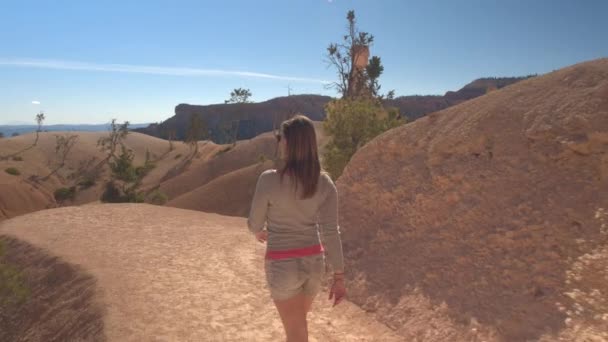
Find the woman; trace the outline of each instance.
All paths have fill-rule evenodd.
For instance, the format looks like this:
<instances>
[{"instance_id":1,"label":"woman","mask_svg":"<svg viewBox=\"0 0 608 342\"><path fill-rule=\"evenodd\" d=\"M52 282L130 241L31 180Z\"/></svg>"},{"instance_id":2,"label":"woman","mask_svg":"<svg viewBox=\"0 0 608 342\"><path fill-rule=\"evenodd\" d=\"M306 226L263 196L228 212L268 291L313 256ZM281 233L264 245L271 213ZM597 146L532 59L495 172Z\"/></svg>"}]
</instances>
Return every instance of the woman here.
<instances>
[{"instance_id":1,"label":"woman","mask_svg":"<svg viewBox=\"0 0 608 342\"><path fill-rule=\"evenodd\" d=\"M320 289L322 277L325 272L324 251L334 272L329 298L334 298L334 306L341 302L345 295L343 256L337 217L337 190L329 175L321 171L313 122L304 116L299 115L282 123L280 132L277 136L280 157L284 160L283 166L276 170L268 170L259 177L248 221L248 227L260 242L267 242L265 269L270 294L276 306L284 326L288 342L308 341L307 316L315 296ZM321 246L319 234L322 238L323 244Z\"/></svg>"}]
</instances>

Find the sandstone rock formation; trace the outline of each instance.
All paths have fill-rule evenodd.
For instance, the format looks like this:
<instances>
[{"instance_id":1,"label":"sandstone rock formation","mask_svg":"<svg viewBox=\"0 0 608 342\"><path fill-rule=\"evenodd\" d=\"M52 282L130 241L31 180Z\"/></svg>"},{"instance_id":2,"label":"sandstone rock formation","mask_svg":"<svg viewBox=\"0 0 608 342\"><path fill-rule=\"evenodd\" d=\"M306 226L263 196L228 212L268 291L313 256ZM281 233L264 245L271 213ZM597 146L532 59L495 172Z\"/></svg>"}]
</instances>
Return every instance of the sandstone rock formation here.
<instances>
[{"instance_id":1,"label":"sandstone rock formation","mask_svg":"<svg viewBox=\"0 0 608 342\"><path fill-rule=\"evenodd\" d=\"M188 169L179 175L162 183L159 188L169 196L168 206L214 213L225 215L246 217L249 213L251 203L259 175L264 171L276 167L275 162L277 150L276 138L270 133L264 133L250 140L240 141L234 147L207 160L197 161L188 167ZM330 138L324 134L321 122L314 122L318 145L321 156Z\"/></svg>"},{"instance_id":2,"label":"sandstone rock formation","mask_svg":"<svg viewBox=\"0 0 608 342\"><path fill-rule=\"evenodd\" d=\"M78 190L74 199L61 205L77 205L98 201L110 176L109 168L105 166L98 166L105 156L99 149L97 142L100 137L105 136L107 132L41 132L37 145L29 148L34 140L34 133L0 140L0 156L9 156L19 151L19 158L11 158L0 160L0 220L24 214L30 212L59 206L54 197L54 190L64 187L76 186ZM188 153L188 146L176 143L174 151L169 151L168 141L137 133L130 133L124 141L125 146L134 152L134 165L142 165L148 152L156 167L143 180L145 187L151 188L161 183L161 178L172 168L179 164ZM65 160L65 166L46 180L39 180L50 174L59 159L55 154L56 142L55 136L64 134L77 135L78 139ZM78 185L79 180L94 172L95 185L84 187ZM200 142L202 155L209 144L209 152L214 154L221 146ZM8 168L14 168L19 171L19 175L11 175L4 171ZM175 158L179 155L183 158Z\"/></svg>"},{"instance_id":3,"label":"sandstone rock formation","mask_svg":"<svg viewBox=\"0 0 608 342\"><path fill-rule=\"evenodd\" d=\"M328 96L312 95L294 95L292 96L275 98L267 101L256 103L216 104L203 106L199 105L180 104L175 107L175 115L161 123L138 129L135 131L165 138L164 133L167 129L176 129L177 139L184 139L191 115L195 114L200 116L208 126L211 132L211 140L220 143L225 143L220 125L227 122L239 121L238 140L250 139L262 133L270 131L290 114L301 113L306 115L313 120L322 120L324 116L324 105L332 99Z\"/></svg>"},{"instance_id":4,"label":"sandstone rock formation","mask_svg":"<svg viewBox=\"0 0 608 342\"><path fill-rule=\"evenodd\" d=\"M182 172L171 178L163 179L159 188L172 199L196 189L219 177L223 176L229 173L258 163L262 159L268 160L275 157L276 149L276 140L272 134L267 133L246 141L241 141L233 147L229 145L222 146L207 158L200 159L194 159L191 164ZM206 194L213 197L217 194Z\"/></svg>"},{"instance_id":5,"label":"sandstone rock formation","mask_svg":"<svg viewBox=\"0 0 608 342\"><path fill-rule=\"evenodd\" d=\"M201 186L195 189L177 197L167 203L167 206L219 214L223 215L248 217L250 208L258 178L262 172L275 167L273 161L265 161L236 170L220 176Z\"/></svg>"},{"instance_id":6,"label":"sandstone rock formation","mask_svg":"<svg viewBox=\"0 0 608 342\"><path fill-rule=\"evenodd\" d=\"M338 183L341 201L340 216L351 288L351 299L368 310L377 312L385 322L408 340L433 341L488 339L502 341L547 340L584 340L581 336L600 340L608 338L608 222L608 58L572 66L516 84L433 114L384 134L369 143L354 156Z\"/></svg>"}]
</instances>

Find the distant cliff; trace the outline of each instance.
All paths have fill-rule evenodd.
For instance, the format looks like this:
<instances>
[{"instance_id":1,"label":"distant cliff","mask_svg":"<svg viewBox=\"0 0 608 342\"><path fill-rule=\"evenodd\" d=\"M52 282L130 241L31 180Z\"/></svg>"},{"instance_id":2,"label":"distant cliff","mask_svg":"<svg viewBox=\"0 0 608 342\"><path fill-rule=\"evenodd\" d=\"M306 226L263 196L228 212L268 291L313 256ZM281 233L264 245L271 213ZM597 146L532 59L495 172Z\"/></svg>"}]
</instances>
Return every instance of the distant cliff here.
<instances>
[{"instance_id":1,"label":"distant cliff","mask_svg":"<svg viewBox=\"0 0 608 342\"><path fill-rule=\"evenodd\" d=\"M224 143L228 140L224 127L231 122L239 122L237 139L249 139L264 132L270 131L283 120L296 113L300 113L308 116L313 120L322 120L326 117L324 107L332 98L327 96L313 95L295 95L291 96L275 98L264 102L257 103L200 105L180 104L176 106L174 116L159 124L153 124L144 128L135 129L135 131L166 139L171 131L175 131L175 139L184 140L190 117L193 113L199 115L206 123L210 132L210 138L217 143ZM389 106L398 108L401 114L412 121L432 112L438 111L504 87L530 77L491 78L480 78L468 84L457 91L448 91L445 95L407 96L400 97L384 102Z\"/></svg>"},{"instance_id":2,"label":"distant cliff","mask_svg":"<svg viewBox=\"0 0 608 342\"><path fill-rule=\"evenodd\" d=\"M424 95L404 96L385 101L387 105L398 108L401 114L407 117L410 122L433 112L438 111L496 90L534 76L526 76L524 77L484 78L477 79L457 91L448 91L443 96L439 95Z\"/></svg>"},{"instance_id":3,"label":"distant cliff","mask_svg":"<svg viewBox=\"0 0 608 342\"><path fill-rule=\"evenodd\" d=\"M221 143L225 142L225 133L222 128L227 123L238 121L238 139L248 139L273 129L273 125L277 125L291 114L300 113L306 115L313 120L321 120L325 117L324 106L330 101L332 97L316 95L295 95L291 96L275 98L264 102L256 103L200 105L180 104L176 106L174 116L159 124L153 124L145 128L138 129L135 131L155 136L166 138L168 131L175 130L177 140L184 140L191 114L197 114L202 118L210 130L210 136L213 141Z\"/></svg>"}]
</instances>

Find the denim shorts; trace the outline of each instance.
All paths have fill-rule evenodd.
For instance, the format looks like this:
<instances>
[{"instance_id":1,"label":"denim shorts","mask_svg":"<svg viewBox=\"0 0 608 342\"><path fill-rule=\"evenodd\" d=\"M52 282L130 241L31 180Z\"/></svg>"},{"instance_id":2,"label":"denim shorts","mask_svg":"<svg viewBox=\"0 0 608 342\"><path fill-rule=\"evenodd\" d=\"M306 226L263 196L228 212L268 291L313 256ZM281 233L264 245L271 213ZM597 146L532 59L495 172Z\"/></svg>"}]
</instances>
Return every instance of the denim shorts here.
<instances>
[{"instance_id":1,"label":"denim shorts","mask_svg":"<svg viewBox=\"0 0 608 342\"><path fill-rule=\"evenodd\" d=\"M320 291L322 278L325 272L325 262L323 253L309 256L281 259L266 259L265 264L266 277L271 297L275 300L285 300L301 293L307 296L313 297Z\"/></svg>"}]
</instances>

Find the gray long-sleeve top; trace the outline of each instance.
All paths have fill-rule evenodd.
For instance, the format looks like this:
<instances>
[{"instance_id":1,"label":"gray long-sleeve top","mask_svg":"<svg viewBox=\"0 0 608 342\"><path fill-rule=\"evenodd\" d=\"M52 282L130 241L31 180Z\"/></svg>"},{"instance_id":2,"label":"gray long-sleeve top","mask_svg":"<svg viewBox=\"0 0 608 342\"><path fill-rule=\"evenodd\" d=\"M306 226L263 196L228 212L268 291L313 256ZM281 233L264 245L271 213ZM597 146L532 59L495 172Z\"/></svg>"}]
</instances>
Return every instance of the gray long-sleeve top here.
<instances>
[{"instance_id":1,"label":"gray long-sleeve top","mask_svg":"<svg viewBox=\"0 0 608 342\"><path fill-rule=\"evenodd\" d=\"M262 173L258 180L248 220L248 227L251 232L256 233L263 230L265 222L268 232L267 249L273 251L307 247L320 243L320 236L323 244L328 261L335 272L344 272L342 247L338 222L338 197L336 187L327 173L321 173L316 192L311 198L301 199L301 190L302 186L298 186L298 194L294 192L293 179L289 175L285 175L282 183L278 170L269 170Z\"/></svg>"}]
</instances>

